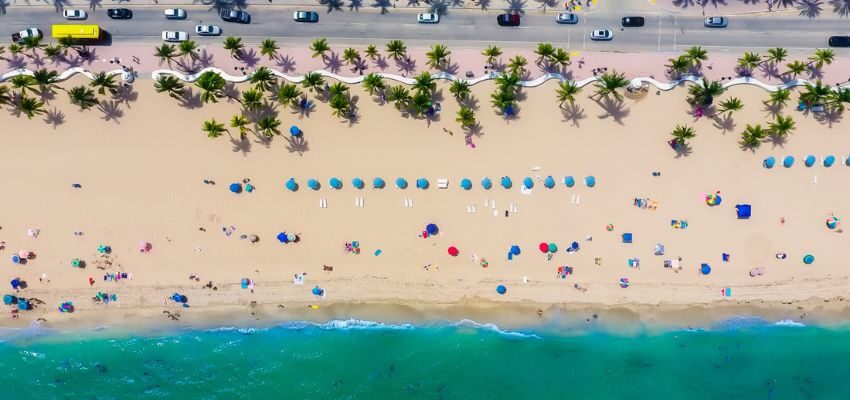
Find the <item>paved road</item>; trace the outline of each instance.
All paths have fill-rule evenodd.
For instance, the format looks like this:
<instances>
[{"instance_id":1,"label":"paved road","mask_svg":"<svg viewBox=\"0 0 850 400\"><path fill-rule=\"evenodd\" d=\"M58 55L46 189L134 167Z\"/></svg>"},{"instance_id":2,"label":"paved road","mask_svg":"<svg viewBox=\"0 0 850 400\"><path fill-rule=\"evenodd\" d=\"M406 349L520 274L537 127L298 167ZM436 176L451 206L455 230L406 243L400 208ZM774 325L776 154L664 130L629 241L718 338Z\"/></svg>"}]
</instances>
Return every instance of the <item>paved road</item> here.
<instances>
[{"instance_id":1,"label":"paved road","mask_svg":"<svg viewBox=\"0 0 850 400\"><path fill-rule=\"evenodd\" d=\"M294 23L291 17L293 8L281 7L251 8L253 20L250 26L223 22L207 6L189 7L187 21L165 21L161 7L129 7L134 10L133 20L112 20L106 17L103 7L91 13L88 22L99 24L111 34L114 42L139 41L158 42L162 30L185 30L198 42L219 42L222 38L203 38L192 35L194 24L211 23L223 27L224 35L241 36L248 42L256 42L265 38L273 38L294 42L307 42L317 37L326 37L333 42L351 44L383 43L390 39L401 39L410 44L430 45L437 41L459 47L479 47L489 43L497 43L504 47L523 47L542 41L564 46L572 50L636 52L679 51L692 45L701 45L715 51L742 52L746 50L782 46L793 52L808 52L817 47L824 47L829 36L835 34L850 34L847 19L827 19L810 20L791 14L733 16L727 29L709 29L702 27L702 16L680 16L642 11L629 13L647 18L646 27L620 29L620 19L624 13L599 10L582 14L578 25L559 25L554 22L555 12L526 11L520 28L498 27L494 19L498 11L484 12L477 10L450 10L437 25L415 24L416 11L397 9L383 16L376 10L326 13L325 9L313 8L321 14L320 22L315 24ZM48 36L50 24L65 22L52 8L11 8L7 14L0 17L0 23L9 33L30 26L39 26ZM602 28L613 29L615 39L610 42L594 42L589 39L590 30ZM842 49L839 53L850 53Z\"/></svg>"}]
</instances>

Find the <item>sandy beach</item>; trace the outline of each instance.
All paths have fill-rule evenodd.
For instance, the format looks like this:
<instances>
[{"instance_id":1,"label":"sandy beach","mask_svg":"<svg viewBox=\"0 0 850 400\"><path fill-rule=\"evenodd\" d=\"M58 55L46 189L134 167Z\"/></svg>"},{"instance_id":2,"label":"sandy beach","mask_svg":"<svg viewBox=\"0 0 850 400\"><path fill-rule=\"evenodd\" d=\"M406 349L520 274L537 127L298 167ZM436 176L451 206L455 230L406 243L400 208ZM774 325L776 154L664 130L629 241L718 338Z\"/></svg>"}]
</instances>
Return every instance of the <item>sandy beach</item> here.
<instances>
[{"instance_id":1,"label":"sandy beach","mask_svg":"<svg viewBox=\"0 0 850 400\"><path fill-rule=\"evenodd\" d=\"M236 103L207 104L187 111L166 95L155 93L149 80L139 80L127 103L115 103L109 118L96 111L78 112L61 94L47 106L65 113L51 124L5 114L0 142L8 151L0 162L7 194L1 223L6 282L18 276L29 285L17 295L44 301L35 310L0 320L2 326L23 326L40 317L52 324L115 321L141 315L160 322L163 309L187 315L216 309L294 307L340 303L371 303L420 305L528 303L534 308L563 304L607 306L778 303L838 299L849 290L850 276L845 270L847 236L825 227L827 217L847 215L847 168L842 164L850 150L850 140L842 134L843 121L824 123L789 109L798 127L785 144L766 143L754 152L741 150L737 142L745 124L769 123L762 89L736 86L725 95L740 97L745 106L723 130L707 118L692 120L683 89L602 107L582 94L570 112L561 112L555 99L556 82L524 91L518 118L506 121L488 105L493 83L474 86L481 129L470 147L454 118L458 106L442 82L437 88L442 111L434 122L404 116L391 105L381 106L358 86L350 88L360 115L355 123L332 117L325 102L307 117L285 108L278 109L283 131L296 124L304 131L305 143L296 150L282 135L265 144L251 134L247 142L227 138L209 139L199 130L204 119L226 121L239 110ZM677 155L666 142L676 124L691 124L697 132L688 155ZM761 161L768 156L797 156L795 167L764 169ZM833 168L802 166L807 154L840 158ZM227 185L248 178L256 188L252 193L232 194ZM734 207L740 202L753 205L752 219L737 220ZM550 261L537 248L540 242L555 242L560 248ZM105 306L90 300L98 291L117 295L117 301ZM23 266L7 260L21 249L36 255ZM186 295L192 308L184 309L166 298L176 291ZM282 244L274 237L281 231L299 234L299 243ZM133 280L104 282L104 273L128 272ZM634 207L635 197L657 201L657 210ZM440 225L439 236L419 237L428 222ZM56 308L62 301L74 301L75 314L60 314ZM704 195L720 191L723 203L709 208ZM682 257L680 273L663 267L663 261ZM536 181L530 194L521 194L520 185L525 176ZM373 190L369 184L376 175L387 180L387 189ZM98 245L111 245L110 265L97 253ZM345 253L344 243L358 240L362 253ZM508 191L497 184L502 176L511 176L515 186ZM428 190L415 189L414 181L422 176L432 183ZM350 183L355 176L365 179L368 188L357 191ZM405 177L412 186L403 191L394 187L396 177ZM293 193L283 185L291 176L302 185ZM305 182L312 177L322 182L320 191L309 190ZM253 292L239 287L241 277L255 281ZM541 180L550 175L558 182L554 189L544 188ZM341 191L328 188L331 176L343 180ZM471 178L474 187L467 192L459 187L461 178ZM482 176L495 180L493 190L481 189ZM564 280L557 273L559 265L574 268ZM672 229L673 220L688 220L688 229ZM507 260L510 246L519 245L522 254ZM322 300L310 294L317 284L326 292ZM293 285L294 274L306 273L304 285ZM581 183L589 174L598 181L592 189ZM570 189L562 183L568 174L579 182ZM699 274L701 263L711 264L711 275ZM437 179L449 179L449 189L437 189ZM261 237L254 245L239 236L252 234ZM579 252L564 252L573 240L580 244ZM138 251L142 240L153 245L149 253ZM665 255L652 255L656 244L665 245ZM622 243L622 233L633 233L633 244ZM74 257L85 262L86 268L71 268ZM763 267L763 276L750 277L749 270ZM446 254L450 245L460 249L457 258ZM801 261L808 253L817 259L809 266ZM629 267L629 258L640 259L640 268ZM495 293L497 284L508 288L505 296ZM621 289L619 279L628 278L631 286ZM354 207L357 197L364 198L364 207ZM484 269L473 256L488 259ZM28 236L28 229L39 229L37 237ZM211 280L216 290L200 287ZM221 231L233 226L230 237Z\"/></svg>"}]
</instances>

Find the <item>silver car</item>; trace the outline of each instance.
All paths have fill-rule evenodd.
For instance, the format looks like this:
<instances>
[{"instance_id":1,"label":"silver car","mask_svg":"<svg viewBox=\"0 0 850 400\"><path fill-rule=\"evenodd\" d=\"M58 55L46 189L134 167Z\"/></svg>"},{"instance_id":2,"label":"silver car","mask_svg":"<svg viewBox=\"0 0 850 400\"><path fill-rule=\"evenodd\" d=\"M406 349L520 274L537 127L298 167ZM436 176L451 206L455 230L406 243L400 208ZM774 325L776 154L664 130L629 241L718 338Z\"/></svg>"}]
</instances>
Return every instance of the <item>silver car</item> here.
<instances>
[{"instance_id":1,"label":"silver car","mask_svg":"<svg viewBox=\"0 0 850 400\"><path fill-rule=\"evenodd\" d=\"M213 25L195 25L195 33L201 36L219 36L222 32L220 27Z\"/></svg>"},{"instance_id":2,"label":"silver car","mask_svg":"<svg viewBox=\"0 0 850 400\"><path fill-rule=\"evenodd\" d=\"M726 28L728 25L728 18L724 17L709 17L704 20L704 26L710 28Z\"/></svg>"},{"instance_id":3,"label":"silver car","mask_svg":"<svg viewBox=\"0 0 850 400\"><path fill-rule=\"evenodd\" d=\"M80 9L64 9L63 12L63 17L69 20L83 20L87 19L87 11Z\"/></svg>"},{"instance_id":4,"label":"silver car","mask_svg":"<svg viewBox=\"0 0 850 400\"><path fill-rule=\"evenodd\" d=\"M556 23L563 24L577 24L578 22L578 17L576 14L572 13L559 13L556 17Z\"/></svg>"},{"instance_id":5,"label":"silver car","mask_svg":"<svg viewBox=\"0 0 850 400\"><path fill-rule=\"evenodd\" d=\"M613 32L610 30L604 29L602 30L593 30L591 33L591 40L600 41L609 41L613 39Z\"/></svg>"},{"instance_id":6,"label":"silver car","mask_svg":"<svg viewBox=\"0 0 850 400\"><path fill-rule=\"evenodd\" d=\"M181 31L162 31L162 40L166 42L182 42L188 40L188 33Z\"/></svg>"},{"instance_id":7,"label":"silver car","mask_svg":"<svg viewBox=\"0 0 850 400\"><path fill-rule=\"evenodd\" d=\"M417 16L417 22L419 23L428 24L439 23L440 18L438 14L434 13L419 13Z\"/></svg>"},{"instance_id":8,"label":"silver car","mask_svg":"<svg viewBox=\"0 0 850 400\"><path fill-rule=\"evenodd\" d=\"M186 11L182 9L177 8L175 9L165 9L164 12L166 19L184 19L188 16L187 15Z\"/></svg>"}]
</instances>

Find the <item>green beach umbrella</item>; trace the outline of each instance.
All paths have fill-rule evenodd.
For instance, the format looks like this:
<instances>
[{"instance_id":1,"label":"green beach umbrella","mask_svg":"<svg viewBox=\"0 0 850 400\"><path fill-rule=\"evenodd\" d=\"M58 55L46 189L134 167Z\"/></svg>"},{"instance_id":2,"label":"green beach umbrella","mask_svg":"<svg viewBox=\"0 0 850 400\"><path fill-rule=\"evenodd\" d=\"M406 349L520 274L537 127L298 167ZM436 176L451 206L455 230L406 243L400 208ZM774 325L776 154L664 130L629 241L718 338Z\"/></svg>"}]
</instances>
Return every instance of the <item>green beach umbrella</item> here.
<instances>
[{"instance_id":1,"label":"green beach umbrella","mask_svg":"<svg viewBox=\"0 0 850 400\"><path fill-rule=\"evenodd\" d=\"M549 243L548 246L548 250L550 253L554 253L558 251L558 248L556 244L554 243Z\"/></svg>"}]
</instances>

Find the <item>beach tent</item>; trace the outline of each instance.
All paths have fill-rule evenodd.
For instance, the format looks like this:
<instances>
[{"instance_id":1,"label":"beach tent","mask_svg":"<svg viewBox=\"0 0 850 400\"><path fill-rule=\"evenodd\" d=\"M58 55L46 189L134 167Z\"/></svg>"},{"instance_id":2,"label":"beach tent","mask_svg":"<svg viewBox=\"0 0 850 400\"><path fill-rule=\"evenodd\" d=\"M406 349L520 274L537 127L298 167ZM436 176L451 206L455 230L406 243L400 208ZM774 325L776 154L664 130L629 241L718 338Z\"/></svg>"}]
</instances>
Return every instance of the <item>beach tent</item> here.
<instances>
[{"instance_id":1,"label":"beach tent","mask_svg":"<svg viewBox=\"0 0 850 400\"><path fill-rule=\"evenodd\" d=\"M378 177L377 177L373 179L373 188L378 189L383 189L385 186L385 182L382 178Z\"/></svg>"},{"instance_id":2,"label":"beach tent","mask_svg":"<svg viewBox=\"0 0 850 400\"><path fill-rule=\"evenodd\" d=\"M564 180L564 184L568 187L570 187L570 188L574 186L576 182L573 176L566 176Z\"/></svg>"},{"instance_id":3,"label":"beach tent","mask_svg":"<svg viewBox=\"0 0 850 400\"><path fill-rule=\"evenodd\" d=\"M544 186L547 188L553 188L555 185L555 181L553 177L551 176L547 176L544 181Z\"/></svg>"},{"instance_id":4,"label":"beach tent","mask_svg":"<svg viewBox=\"0 0 850 400\"><path fill-rule=\"evenodd\" d=\"M517 245L512 245L510 249L510 253L515 256L520 254L521 252L521 250L519 246Z\"/></svg>"},{"instance_id":5,"label":"beach tent","mask_svg":"<svg viewBox=\"0 0 850 400\"><path fill-rule=\"evenodd\" d=\"M437 225L433 223L430 223L426 225L426 232L430 235L436 235L438 232L439 234L439 229Z\"/></svg>"},{"instance_id":6,"label":"beach tent","mask_svg":"<svg viewBox=\"0 0 850 400\"><path fill-rule=\"evenodd\" d=\"M229 190L234 193L238 194L242 192L242 185L239 183L233 183L229 185Z\"/></svg>"},{"instance_id":7,"label":"beach tent","mask_svg":"<svg viewBox=\"0 0 850 400\"><path fill-rule=\"evenodd\" d=\"M397 188L401 189L405 189L408 187L408 183L405 178L400 177L396 179L395 184Z\"/></svg>"},{"instance_id":8,"label":"beach tent","mask_svg":"<svg viewBox=\"0 0 850 400\"><path fill-rule=\"evenodd\" d=\"M285 186L287 189L294 192L298 190L298 185L295 180L291 177L286 181Z\"/></svg>"},{"instance_id":9,"label":"beach tent","mask_svg":"<svg viewBox=\"0 0 850 400\"><path fill-rule=\"evenodd\" d=\"M498 285L496 289L497 293L501 295L504 295L506 292L506 287L503 285Z\"/></svg>"},{"instance_id":10,"label":"beach tent","mask_svg":"<svg viewBox=\"0 0 850 400\"><path fill-rule=\"evenodd\" d=\"M506 189L510 189L512 186L512 182L510 178L506 176L505 176L501 178L501 183L502 187Z\"/></svg>"},{"instance_id":11,"label":"beach tent","mask_svg":"<svg viewBox=\"0 0 850 400\"><path fill-rule=\"evenodd\" d=\"M829 155L825 157L823 161L823 166L826 167L831 167L834 163L836 159L835 156L831 155Z\"/></svg>"},{"instance_id":12,"label":"beach tent","mask_svg":"<svg viewBox=\"0 0 850 400\"><path fill-rule=\"evenodd\" d=\"M320 186L319 182L315 179L312 178L308 180L307 184L310 189L315 190L319 190Z\"/></svg>"},{"instance_id":13,"label":"beach tent","mask_svg":"<svg viewBox=\"0 0 850 400\"><path fill-rule=\"evenodd\" d=\"M357 189L363 189L365 185L364 182L361 178L358 177L354 177L352 181L352 186L356 188Z\"/></svg>"},{"instance_id":14,"label":"beach tent","mask_svg":"<svg viewBox=\"0 0 850 400\"><path fill-rule=\"evenodd\" d=\"M492 185L492 182L490 178L484 177L481 182L481 186L486 190L487 190L491 189Z\"/></svg>"},{"instance_id":15,"label":"beach tent","mask_svg":"<svg viewBox=\"0 0 850 400\"><path fill-rule=\"evenodd\" d=\"M329 180L329 184L332 189L337 189L337 190L342 188L342 181L339 179L335 177L333 177Z\"/></svg>"},{"instance_id":16,"label":"beach tent","mask_svg":"<svg viewBox=\"0 0 850 400\"><path fill-rule=\"evenodd\" d=\"M459 250L454 246L450 246L448 249L448 254L452 256L453 257L455 257L459 255Z\"/></svg>"},{"instance_id":17,"label":"beach tent","mask_svg":"<svg viewBox=\"0 0 850 400\"><path fill-rule=\"evenodd\" d=\"M281 232L277 235L277 239L282 243L288 243L289 241L289 240L286 233L285 232Z\"/></svg>"},{"instance_id":18,"label":"beach tent","mask_svg":"<svg viewBox=\"0 0 850 400\"><path fill-rule=\"evenodd\" d=\"M808 155L805 159L804 161L804 165L807 167L813 167L816 162L816 157L813 155Z\"/></svg>"},{"instance_id":19,"label":"beach tent","mask_svg":"<svg viewBox=\"0 0 850 400\"><path fill-rule=\"evenodd\" d=\"M737 213L738 220L739 219L749 219L751 216L751 205L747 204L739 204L735 206Z\"/></svg>"},{"instance_id":20,"label":"beach tent","mask_svg":"<svg viewBox=\"0 0 850 400\"><path fill-rule=\"evenodd\" d=\"M544 242L541 242L538 247L541 252L543 253L547 253L548 251L548 243Z\"/></svg>"},{"instance_id":21,"label":"beach tent","mask_svg":"<svg viewBox=\"0 0 850 400\"><path fill-rule=\"evenodd\" d=\"M700 273L704 275L706 275L710 274L711 270L710 264L702 263L700 269Z\"/></svg>"},{"instance_id":22,"label":"beach tent","mask_svg":"<svg viewBox=\"0 0 850 400\"><path fill-rule=\"evenodd\" d=\"M764 167L769 169L774 167L776 162L776 161L775 157L771 156L768 157L763 160L763 165Z\"/></svg>"},{"instance_id":23,"label":"beach tent","mask_svg":"<svg viewBox=\"0 0 850 400\"><path fill-rule=\"evenodd\" d=\"M463 178L461 181L460 186L465 190L470 190L472 186L470 179L466 178Z\"/></svg>"},{"instance_id":24,"label":"beach tent","mask_svg":"<svg viewBox=\"0 0 850 400\"><path fill-rule=\"evenodd\" d=\"M594 176L586 176L584 180L587 187L594 187L596 183L596 180Z\"/></svg>"},{"instance_id":25,"label":"beach tent","mask_svg":"<svg viewBox=\"0 0 850 400\"><path fill-rule=\"evenodd\" d=\"M789 168L793 166L795 162L795 158L794 157L789 155L790 156L786 156L783 160L783 165L785 168Z\"/></svg>"},{"instance_id":26,"label":"beach tent","mask_svg":"<svg viewBox=\"0 0 850 400\"><path fill-rule=\"evenodd\" d=\"M299 136L303 133L300 129L300 128L294 125L290 127L290 132L291 136L295 137Z\"/></svg>"},{"instance_id":27,"label":"beach tent","mask_svg":"<svg viewBox=\"0 0 850 400\"><path fill-rule=\"evenodd\" d=\"M524 187L529 189L533 188L534 184L533 180L529 177L525 177L523 180L523 185Z\"/></svg>"},{"instance_id":28,"label":"beach tent","mask_svg":"<svg viewBox=\"0 0 850 400\"><path fill-rule=\"evenodd\" d=\"M429 186L430 185L428 180L424 178L418 178L416 182L416 187L423 190L427 189Z\"/></svg>"}]
</instances>

